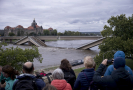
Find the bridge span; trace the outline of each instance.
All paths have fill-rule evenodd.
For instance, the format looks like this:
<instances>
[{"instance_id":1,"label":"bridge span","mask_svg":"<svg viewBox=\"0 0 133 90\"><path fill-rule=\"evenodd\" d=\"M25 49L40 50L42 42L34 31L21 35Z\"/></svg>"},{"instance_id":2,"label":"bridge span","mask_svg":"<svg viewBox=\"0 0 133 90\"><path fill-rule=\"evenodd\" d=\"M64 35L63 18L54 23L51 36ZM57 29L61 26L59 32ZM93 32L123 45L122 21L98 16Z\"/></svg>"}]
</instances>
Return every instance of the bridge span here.
<instances>
[{"instance_id":1,"label":"bridge span","mask_svg":"<svg viewBox=\"0 0 133 90\"><path fill-rule=\"evenodd\" d=\"M59 40L57 39L62 40L96 40L102 38L102 36L34 36L42 40ZM2 36L4 37L0 37L1 40L18 40L26 36Z\"/></svg>"},{"instance_id":2,"label":"bridge span","mask_svg":"<svg viewBox=\"0 0 133 90\"><path fill-rule=\"evenodd\" d=\"M102 38L101 38L90 43L85 44L75 49L85 49L83 50L90 49L92 47L96 46L102 43L102 41L106 38L104 37Z\"/></svg>"},{"instance_id":3,"label":"bridge span","mask_svg":"<svg viewBox=\"0 0 133 90\"><path fill-rule=\"evenodd\" d=\"M103 39L105 39L105 37L99 36L3 36L5 37L0 37L1 40L10 40L11 43L13 39L14 40L18 40L19 41L15 42L15 44L19 44L20 45L26 42L33 44L37 46L46 46L44 42L42 41L49 40L96 40L94 41L93 42L82 45L79 47L75 49L88 49L92 47L96 46L102 43Z\"/></svg>"}]
</instances>

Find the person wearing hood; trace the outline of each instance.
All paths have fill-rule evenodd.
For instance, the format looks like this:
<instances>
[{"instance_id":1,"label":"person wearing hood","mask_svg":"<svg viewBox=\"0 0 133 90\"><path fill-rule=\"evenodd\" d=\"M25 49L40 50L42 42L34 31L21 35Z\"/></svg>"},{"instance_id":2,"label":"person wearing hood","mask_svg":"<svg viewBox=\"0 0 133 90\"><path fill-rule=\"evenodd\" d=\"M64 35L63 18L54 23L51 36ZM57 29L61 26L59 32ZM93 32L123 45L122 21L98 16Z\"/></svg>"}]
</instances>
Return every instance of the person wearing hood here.
<instances>
[{"instance_id":1,"label":"person wearing hood","mask_svg":"<svg viewBox=\"0 0 133 90\"><path fill-rule=\"evenodd\" d=\"M113 66L114 67L113 65L109 65L106 70L104 74L104 76L111 75L111 74L114 70ZM125 53L122 51L117 51L114 55L114 59L116 59L118 57L123 57L121 58L125 59ZM124 69L125 68L126 71L127 69L128 73L132 75L133 77L133 73L131 69L131 68L126 65L125 65Z\"/></svg>"},{"instance_id":2,"label":"person wearing hood","mask_svg":"<svg viewBox=\"0 0 133 90\"><path fill-rule=\"evenodd\" d=\"M19 84L18 82L22 81L21 82L23 81L21 80L25 80L25 82L31 80L31 79L34 80L36 85L35 85L37 88L37 90L42 90L45 86L45 84L43 80L41 79L37 79L39 78L35 79L37 78L33 75L34 70L34 66L32 62L26 62L25 64L24 62L23 69L23 74L22 74L15 79L19 79L15 81L17 82L14 82L13 89L14 90L23 90L24 86L23 88L19 87L18 83ZM29 85L28 86L25 85L27 88ZM23 84L25 84L24 82ZM28 88L28 90L29 90L29 89Z\"/></svg>"},{"instance_id":3,"label":"person wearing hood","mask_svg":"<svg viewBox=\"0 0 133 90\"><path fill-rule=\"evenodd\" d=\"M95 82L99 85L103 87L104 87L105 90L132 90L133 86L133 76L129 74L127 70L125 70L125 66L126 62L124 58L120 57L118 57L114 59L114 64L113 62L114 71L110 74L112 75L105 76L101 76L101 74L107 64L107 59L103 60L99 67L98 68L94 75L93 80Z\"/></svg>"},{"instance_id":4,"label":"person wearing hood","mask_svg":"<svg viewBox=\"0 0 133 90\"><path fill-rule=\"evenodd\" d=\"M68 83L67 82L64 78L64 74L62 70L58 68L54 70L52 74L52 75L54 79L51 83L52 86L53 84L54 88L55 86L57 90L72 90L72 88L70 84Z\"/></svg>"}]
</instances>

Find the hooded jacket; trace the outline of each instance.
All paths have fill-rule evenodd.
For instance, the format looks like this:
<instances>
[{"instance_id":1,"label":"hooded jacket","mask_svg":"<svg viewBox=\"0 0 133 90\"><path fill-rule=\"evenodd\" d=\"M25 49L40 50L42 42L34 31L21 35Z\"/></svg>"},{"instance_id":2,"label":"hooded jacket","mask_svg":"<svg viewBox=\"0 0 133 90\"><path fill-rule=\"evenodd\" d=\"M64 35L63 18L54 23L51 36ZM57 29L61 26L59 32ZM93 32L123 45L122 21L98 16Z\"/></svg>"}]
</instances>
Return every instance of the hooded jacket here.
<instances>
[{"instance_id":1,"label":"hooded jacket","mask_svg":"<svg viewBox=\"0 0 133 90\"><path fill-rule=\"evenodd\" d=\"M108 67L104 75L104 76L111 75L111 74L114 70L114 66L112 65L108 66ZM116 57L121 57L125 59L125 53L122 51L117 51L114 55L114 59L118 58ZM131 68L125 65L125 71L126 69L129 73L130 74L133 76L133 73L131 69L129 69Z\"/></svg>"},{"instance_id":2,"label":"hooded jacket","mask_svg":"<svg viewBox=\"0 0 133 90\"><path fill-rule=\"evenodd\" d=\"M75 82L73 90L88 90L91 80L92 81L94 73L95 73L94 68L90 68L92 69L85 69L80 72ZM88 80L87 81L87 79L88 79Z\"/></svg>"},{"instance_id":3,"label":"hooded jacket","mask_svg":"<svg viewBox=\"0 0 133 90\"><path fill-rule=\"evenodd\" d=\"M104 76L111 75L111 74L114 70L114 66L112 65L108 66L108 67L105 73L104 72ZM131 69L129 69L131 68L126 65L125 66L125 69L129 74L133 76L133 73Z\"/></svg>"},{"instance_id":4,"label":"hooded jacket","mask_svg":"<svg viewBox=\"0 0 133 90\"><path fill-rule=\"evenodd\" d=\"M36 83L38 90L42 90L45 86L45 84L43 80L41 79L36 79L35 83ZM26 74L22 74L16 78L19 79L29 76L27 77L35 78L35 76L31 74L28 74L24 73ZM13 85L13 90L15 89L15 84L19 81L17 80L16 80ZM27 79L28 81L28 78Z\"/></svg>"},{"instance_id":5,"label":"hooded jacket","mask_svg":"<svg viewBox=\"0 0 133 90\"><path fill-rule=\"evenodd\" d=\"M133 80L133 76L128 73L125 69L124 67L121 67L115 70L110 74L112 75L104 76L102 78L101 73L103 69L104 71L105 65L101 64L97 70L94 75L93 80L95 82L99 85L103 86L105 89L106 90L132 90Z\"/></svg>"},{"instance_id":6,"label":"hooded jacket","mask_svg":"<svg viewBox=\"0 0 133 90\"><path fill-rule=\"evenodd\" d=\"M58 90L72 90L71 85L70 84L65 81L67 80L61 79L63 80L56 79L52 81L51 84L52 85L56 87L57 89Z\"/></svg>"}]
</instances>

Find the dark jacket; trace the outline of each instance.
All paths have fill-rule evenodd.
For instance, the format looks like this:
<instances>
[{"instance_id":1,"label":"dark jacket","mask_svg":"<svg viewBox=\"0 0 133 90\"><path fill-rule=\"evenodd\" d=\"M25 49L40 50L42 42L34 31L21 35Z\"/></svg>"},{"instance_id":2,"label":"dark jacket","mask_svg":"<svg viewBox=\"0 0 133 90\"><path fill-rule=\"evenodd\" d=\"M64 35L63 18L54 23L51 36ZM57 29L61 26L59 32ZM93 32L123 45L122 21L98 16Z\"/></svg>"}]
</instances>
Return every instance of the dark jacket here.
<instances>
[{"instance_id":1,"label":"dark jacket","mask_svg":"<svg viewBox=\"0 0 133 90\"><path fill-rule=\"evenodd\" d=\"M95 73L94 68L90 68L92 69L85 69L80 72L75 82L74 87L73 89L76 90L88 90L91 80L92 81L94 73ZM88 77L88 81L87 79ZM86 77L87 77L87 78L86 79Z\"/></svg>"},{"instance_id":2,"label":"dark jacket","mask_svg":"<svg viewBox=\"0 0 133 90\"><path fill-rule=\"evenodd\" d=\"M76 78L76 76L73 70L74 69L69 70L69 71L62 69L63 73L65 72L69 72L73 74L74 76L75 77L71 80L69 81L71 82L68 82L71 86L73 88ZM65 80L65 77L64 78Z\"/></svg>"},{"instance_id":3,"label":"dark jacket","mask_svg":"<svg viewBox=\"0 0 133 90\"><path fill-rule=\"evenodd\" d=\"M36 83L38 90L42 90L45 86L45 84L43 80L41 79L36 79L35 83ZM21 75L16 78L19 79L29 76L27 77L35 78L35 76L31 74L21 74ZM15 90L14 87L15 89L15 85L18 81L18 79L15 83L14 81L13 90ZM28 78L27 79L28 81Z\"/></svg>"},{"instance_id":4,"label":"dark jacket","mask_svg":"<svg viewBox=\"0 0 133 90\"><path fill-rule=\"evenodd\" d=\"M105 88L105 90L132 90L133 82L133 76L128 73L125 69L124 67L119 68L113 71L111 75L107 76L101 76L101 74L105 67L105 65L101 64L97 70L94 75L93 80L95 82L99 85Z\"/></svg>"}]
</instances>

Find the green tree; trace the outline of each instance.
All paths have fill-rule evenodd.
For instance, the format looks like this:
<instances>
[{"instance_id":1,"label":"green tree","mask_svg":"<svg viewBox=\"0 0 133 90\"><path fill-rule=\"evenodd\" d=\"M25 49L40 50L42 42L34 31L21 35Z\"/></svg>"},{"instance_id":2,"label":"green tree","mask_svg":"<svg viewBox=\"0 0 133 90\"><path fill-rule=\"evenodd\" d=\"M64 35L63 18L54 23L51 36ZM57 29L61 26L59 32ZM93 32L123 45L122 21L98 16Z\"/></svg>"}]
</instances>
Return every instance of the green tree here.
<instances>
[{"instance_id":1,"label":"green tree","mask_svg":"<svg viewBox=\"0 0 133 90\"><path fill-rule=\"evenodd\" d=\"M15 34L11 32L7 35L10 36L15 36Z\"/></svg>"},{"instance_id":2,"label":"green tree","mask_svg":"<svg viewBox=\"0 0 133 90\"><path fill-rule=\"evenodd\" d=\"M119 50L125 51L124 52L126 55L127 58L129 56L133 58L133 35L132 37L133 33L133 15L130 17L126 17L125 14L122 14L122 15L114 17L113 15L108 21L107 21L109 25L110 26L105 25L104 28L104 29L101 33L103 37L106 37L106 40L105 38L100 46L99 44L99 47L100 51L98 56L97 54L95 58L94 56L94 60L95 60L97 64L101 63L102 60L106 58L109 59L113 58L114 53Z\"/></svg>"},{"instance_id":3,"label":"green tree","mask_svg":"<svg viewBox=\"0 0 133 90\"><path fill-rule=\"evenodd\" d=\"M0 65L4 66L5 65L10 65L14 67L15 69L20 71L22 68L22 64L28 61L34 62L33 61L33 59L37 59L40 63L42 62L43 58L41 58L41 54L39 54L38 48L34 46L33 45L32 49L27 49L23 50L23 49L16 47L18 48L12 48L14 47L4 49L3 50L2 45L7 45L7 44L2 42L1 44L0 42Z\"/></svg>"},{"instance_id":4,"label":"green tree","mask_svg":"<svg viewBox=\"0 0 133 90\"><path fill-rule=\"evenodd\" d=\"M32 32L28 35L31 36L36 36L36 33L34 32Z\"/></svg>"},{"instance_id":5,"label":"green tree","mask_svg":"<svg viewBox=\"0 0 133 90\"><path fill-rule=\"evenodd\" d=\"M50 35L50 31L46 29L46 30L43 31L44 35L47 35L45 36Z\"/></svg>"}]
</instances>

